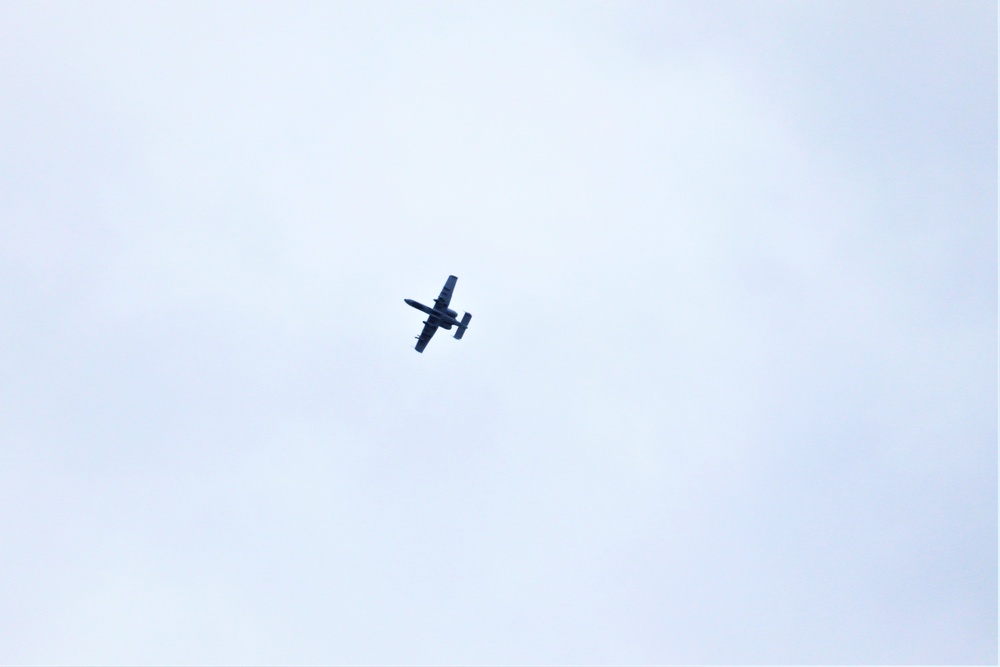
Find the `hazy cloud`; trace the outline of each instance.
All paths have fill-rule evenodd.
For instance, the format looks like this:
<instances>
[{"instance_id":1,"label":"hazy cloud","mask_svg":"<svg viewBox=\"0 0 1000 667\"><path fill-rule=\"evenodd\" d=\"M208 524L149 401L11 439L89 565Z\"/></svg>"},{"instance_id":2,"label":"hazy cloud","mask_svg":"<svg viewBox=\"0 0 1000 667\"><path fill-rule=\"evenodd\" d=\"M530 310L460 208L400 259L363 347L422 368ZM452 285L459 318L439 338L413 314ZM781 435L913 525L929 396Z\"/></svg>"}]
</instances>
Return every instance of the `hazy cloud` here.
<instances>
[{"instance_id":1,"label":"hazy cloud","mask_svg":"<svg viewBox=\"0 0 1000 667\"><path fill-rule=\"evenodd\" d=\"M996 14L995 3L840 3L422 4L9 5L0 12L0 270L2 558L0 660L21 663L982 663L997 661ZM401 299L431 300L449 273L460 276L453 304L475 315L460 344L440 332L422 356L410 349L421 320Z\"/></svg>"}]
</instances>

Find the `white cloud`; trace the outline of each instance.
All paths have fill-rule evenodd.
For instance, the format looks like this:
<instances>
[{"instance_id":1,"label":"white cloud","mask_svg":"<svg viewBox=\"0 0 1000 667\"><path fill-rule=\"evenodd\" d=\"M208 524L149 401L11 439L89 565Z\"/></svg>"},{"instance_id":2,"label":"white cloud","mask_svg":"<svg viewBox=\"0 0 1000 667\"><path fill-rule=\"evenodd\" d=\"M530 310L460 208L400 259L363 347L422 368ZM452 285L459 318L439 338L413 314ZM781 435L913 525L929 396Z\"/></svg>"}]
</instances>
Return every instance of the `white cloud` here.
<instances>
[{"instance_id":1,"label":"white cloud","mask_svg":"<svg viewBox=\"0 0 1000 667\"><path fill-rule=\"evenodd\" d=\"M905 7L871 16L863 6L703 6L638 4L633 6L336 6L118 6L5 9L18 37L5 43L4 174L2 221L4 457L6 591L5 659L18 662L960 662L996 660L995 264L995 160L977 145L996 125L913 92L949 95L960 110L995 96L995 80L977 74L985 35L971 10L929 29ZM460 344L440 331L423 356L408 348L421 320L401 298L431 299L449 272L460 276L453 306L474 312L472 328ZM949 71L971 72L961 83L934 73L946 53Z\"/></svg>"}]
</instances>

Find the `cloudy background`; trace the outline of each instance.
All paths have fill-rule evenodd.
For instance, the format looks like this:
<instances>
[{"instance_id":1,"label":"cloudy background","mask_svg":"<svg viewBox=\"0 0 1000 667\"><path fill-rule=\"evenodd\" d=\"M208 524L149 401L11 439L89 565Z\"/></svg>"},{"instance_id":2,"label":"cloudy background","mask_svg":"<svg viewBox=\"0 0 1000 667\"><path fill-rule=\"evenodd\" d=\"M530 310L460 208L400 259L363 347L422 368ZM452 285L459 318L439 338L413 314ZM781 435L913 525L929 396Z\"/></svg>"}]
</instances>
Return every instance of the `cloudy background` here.
<instances>
[{"instance_id":1,"label":"cloudy background","mask_svg":"<svg viewBox=\"0 0 1000 667\"><path fill-rule=\"evenodd\" d=\"M994 2L321 4L4 3L0 13L0 663L971 663L997 661L997 22ZM463 342L440 332L422 356L411 350L423 319L401 299L432 300L449 273L460 276L452 305L475 315Z\"/></svg>"}]
</instances>

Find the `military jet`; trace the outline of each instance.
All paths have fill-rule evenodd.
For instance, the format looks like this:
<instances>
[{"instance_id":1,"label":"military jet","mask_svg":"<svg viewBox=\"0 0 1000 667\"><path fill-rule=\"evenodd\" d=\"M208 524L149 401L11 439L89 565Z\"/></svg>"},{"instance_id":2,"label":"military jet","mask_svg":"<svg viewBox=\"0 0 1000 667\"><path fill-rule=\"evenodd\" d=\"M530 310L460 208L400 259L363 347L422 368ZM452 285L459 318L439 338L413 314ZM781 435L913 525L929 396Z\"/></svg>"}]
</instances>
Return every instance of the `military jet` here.
<instances>
[{"instance_id":1,"label":"military jet","mask_svg":"<svg viewBox=\"0 0 1000 667\"><path fill-rule=\"evenodd\" d=\"M417 338L416 351L422 353L436 331L439 327L450 330L454 326L458 327L453 338L458 339L462 338L471 319L472 315L466 311L461 321L456 319L457 312L448 308L457 280L456 276L450 275L447 280L439 296L435 301L433 309L411 299L404 299L405 303L427 314L429 318L424 321L424 327L421 333Z\"/></svg>"}]
</instances>

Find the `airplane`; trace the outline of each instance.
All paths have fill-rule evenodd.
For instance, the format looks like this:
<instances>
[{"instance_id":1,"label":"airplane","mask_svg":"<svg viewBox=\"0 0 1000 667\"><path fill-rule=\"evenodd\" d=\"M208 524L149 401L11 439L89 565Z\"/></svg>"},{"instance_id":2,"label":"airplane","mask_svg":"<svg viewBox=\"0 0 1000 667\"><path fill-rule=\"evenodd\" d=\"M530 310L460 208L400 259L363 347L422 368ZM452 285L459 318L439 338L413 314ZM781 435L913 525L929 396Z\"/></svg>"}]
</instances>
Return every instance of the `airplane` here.
<instances>
[{"instance_id":1,"label":"airplane","mask_svg":"<svg viewBox=\"0 0 1000 667\"><path fill-rule=\"evenodd\" d=\"M456 319L457 312L448 308L457 280L456 276L450 274L439 296L435 301L433 308L426 306L411 299L404 299L405 303L425 313L429 316L424 322L424 327L421 334L417 337L418 341L414 349L421 354L436 331L439 327L450 330L454 326L458 327L454 335L454 339L462 339L472 317L470 313L466 312L461 321Z\"/></svg>"}]
</instances>

